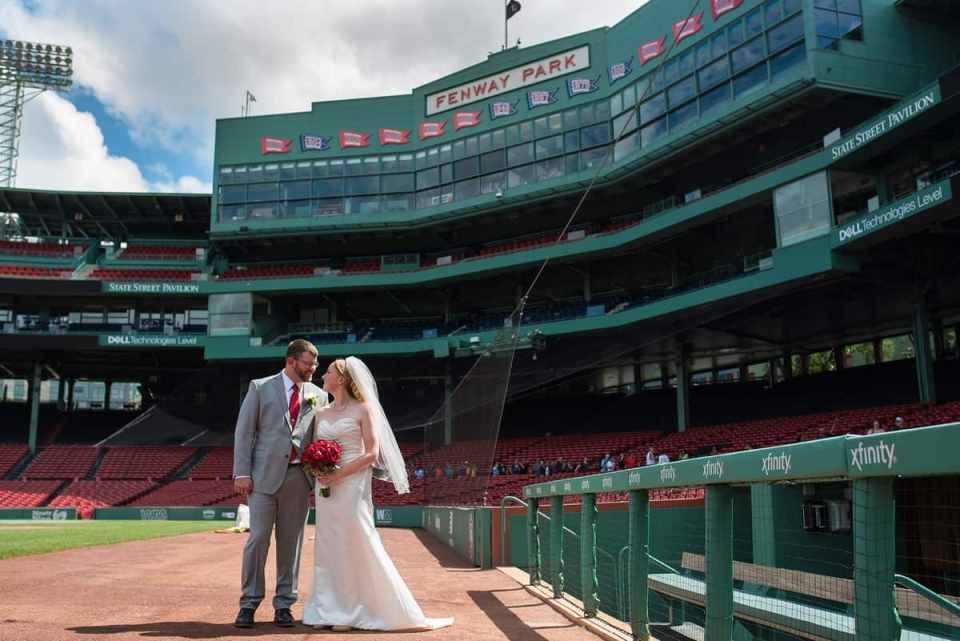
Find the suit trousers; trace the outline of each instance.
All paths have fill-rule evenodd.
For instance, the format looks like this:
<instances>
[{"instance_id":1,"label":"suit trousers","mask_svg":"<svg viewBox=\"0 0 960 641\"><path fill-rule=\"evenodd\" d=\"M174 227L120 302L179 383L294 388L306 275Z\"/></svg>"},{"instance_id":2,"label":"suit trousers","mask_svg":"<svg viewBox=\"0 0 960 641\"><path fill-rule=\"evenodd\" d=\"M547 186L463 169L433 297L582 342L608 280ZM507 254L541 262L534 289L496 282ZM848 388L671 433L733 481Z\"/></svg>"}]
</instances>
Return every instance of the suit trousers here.
<instances>
[{"instance_id":1,"label":"suit trousers","mask_svg":"<svg viewBox=\"0 0 960 641\"><path fill-rule=\"evenodd\" d=\"M291 464L287 470L285 479L275 494L268 494L256 491L256 485L248 500L250 511L250 532L243 551L240 607L256 609L265 596L265 568L272 534L275 529L277 546L276 553L277 582L273 603L274 609L290 608L298 600L298 577L304 530L308 514L311 488L300 466Z\"/></svg>"}]
</instances>

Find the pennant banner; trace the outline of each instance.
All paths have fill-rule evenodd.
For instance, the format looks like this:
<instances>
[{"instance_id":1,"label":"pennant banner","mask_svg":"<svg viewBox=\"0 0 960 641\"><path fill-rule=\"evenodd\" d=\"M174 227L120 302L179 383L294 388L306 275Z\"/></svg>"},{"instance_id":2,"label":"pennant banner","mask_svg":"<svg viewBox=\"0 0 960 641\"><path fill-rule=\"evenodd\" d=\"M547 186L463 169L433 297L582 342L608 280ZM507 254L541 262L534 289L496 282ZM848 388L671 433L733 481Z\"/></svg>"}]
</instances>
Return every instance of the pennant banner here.
<instances>
[{"instance_id":1,"label":"pennant banner","mask_svg":"<svg viewBox=\"0 0 960 641\"><path fill-rule=\"evenodd\" d=\"M724 14L737 8L742 4L743 0L710 0L711 11L714 19L715 20Z\"/></svg>"},{"instance_id":2,"label":"pennant banner","mask_svg":"<svg viewBox=\"0 0 960 641\"><path fill-rule=\"evenodd\" d=\"M567 86L568 96L572 97L576 95L590 93L597 91L599 88L599 82L602 76L597 76L597 79L581 78L573 78L567 80Z\"/></svg>"},{"instance_id":3,"label":"pennant banner","mask_svg":"<svg viewBox=\"0 0 960 641\"><path fill-rule=\"evenodd\" d=\"M262 155L277 153L289 153L292 139L283 139L268 137L261 137L260 142L260 150Z\"/></svg>"},{"instance_id":4,"label":"pennant banner","mask_svg":"<svg viewBox=\"0 0 960 641\"><path fill-rule=\"evenodd\" d=\"M330 149L330 144L332 137L317 135L312 135L304 134L300 136L301 151L325 151Z\"/></svg>"},{"instance_id":5,"label":"pennant banner","mask_svg":"<svg viewBox=\"0 0 960 641\"><path fill-rule=\"evenodd\" d=\"M358 147L367 147L369 144L369 134L346 131L341 131L339 135L339 144L341 148Z\"/></svg>"},{"instance_id":6,"label":"pennant banner","mask_svg":"<svg viewBox=\"0 0 960 641\"><path fill-rule=\"evenodd\" d=\"M419 125L419 136L420 140L424 140L430 138L444 135L445 131L446 120L439 122L424 122Z\"/></svg>"},{"instance_id":7,"label":"pennant banner","mask_svg":"<svg viewBox=\"0 0 960 641\"><path fill-rule=\"evenodd\" d=\"M701 29L701 24L703 12L695 16L675 22L672 26L673 37L676 42L679 42L686 38L695 34Z\"/></svg>"},{"instance_id":8,"label":"pennant banner","mask_svg":"<svg viewBox=\"0 0 960 641\"><path fill-rule=\"evenodd\" d=\"M643 44L638 49L638 58L641 65L663 53L665 40L665 35L660 38Z\"/></svg>"},{"instance_id":9,"label":"pennant banner","mask_svg":"<svg viewBox=\"0 0 960 641\"><path fill-rule=\"evenodd\" d=\"M474 112L455 112L453 118L455 130L458 130L463 128L476 126L480 124L480 116L481 112Z\"/></svg>"},{"instance_id":10,"label":"pennant banner","mask_svg":"<svg viewBox=\"0 0 960 641\"><path fill-rule=\"evenodd\" d=\"M558 97L557 96L559 89L555 89L551 90L543 90L531 91L527 93L528 103L528 108L531 109L552 104L558 101Z\"/></svg>"},{"instance_id":11,"label":"pennant banner","mask_svg":"<svg viewBox=\"0 0 960 641\"><path fill-rule=\"evenodd\" d=\"M502 101L490 103L489 108L490 116L491 120L512 115L516 113L519 102L519 99L513 103Z\"/></svg>"},{"instance_id":12,"label":"pennant banner","mask_svg":"<svg viewBox=\"0 0 960 641\"><path fill-rule=\"evenodd\" d=\"M405 130L400 130L388 128L379 128L379 141L380 145L400 144L407 144L409 141L409 131Z\"/></svg>"},{"instance_id":13,"label":"pennant banner","mask_svg":"<svg viewBox=\"0 0 960 641\"><path fill-rule=\"evenodd\" d=\"M633 69L633 58L632 56L623 62L611 65L608 69L608 75L610 84L613 84L619 80L629 75Z\"/></svg>"}]
</instances>

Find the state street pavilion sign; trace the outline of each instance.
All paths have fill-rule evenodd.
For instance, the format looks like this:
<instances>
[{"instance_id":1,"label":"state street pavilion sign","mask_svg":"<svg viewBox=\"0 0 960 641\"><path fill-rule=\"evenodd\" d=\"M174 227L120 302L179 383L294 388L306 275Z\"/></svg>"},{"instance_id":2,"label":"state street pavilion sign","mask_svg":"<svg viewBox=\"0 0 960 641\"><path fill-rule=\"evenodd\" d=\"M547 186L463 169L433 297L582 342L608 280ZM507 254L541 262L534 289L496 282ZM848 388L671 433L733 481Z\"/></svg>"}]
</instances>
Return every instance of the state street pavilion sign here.
<instances>
[{"instance_id":1,"label":"state street pavilion sign","mask_svg":"<svg viewBox=\"0 0 960 641\"><path fill-rule=\"evenodd\" d=\"M578 48L554 55L482 78L437 92L426 95L426 115L429 116L515 90L590 68L589 46L585 45Z\"/></svg>"},{"instance_id":2,"label":"state street pavilion sign","mask_svg":"<svg viewBox=\"0 0 960 641\"><path fill-rule=\"evenodd\" d=\"M200 294L200 284L196 281L158 281L154 282L132 281L102 281L102 293L119 294L152 294L167 295Z\"/></svg>"}]
</instances>

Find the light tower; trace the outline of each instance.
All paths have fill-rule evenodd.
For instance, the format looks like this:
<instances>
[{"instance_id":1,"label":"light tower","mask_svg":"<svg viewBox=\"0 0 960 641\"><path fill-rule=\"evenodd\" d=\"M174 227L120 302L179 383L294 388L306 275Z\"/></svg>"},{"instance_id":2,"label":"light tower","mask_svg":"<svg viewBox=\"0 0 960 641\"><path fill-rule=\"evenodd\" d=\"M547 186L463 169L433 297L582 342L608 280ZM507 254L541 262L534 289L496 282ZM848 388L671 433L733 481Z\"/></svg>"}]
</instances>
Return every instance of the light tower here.
<instances>
[{"instance_id":1,"label":"light tower","mask_svg":"<svg viewBox=\"0 0 960 641\"><path fill-rule=\"evenodd\" d=\"M0 187L12 187L15 183L23 104L46 90L67 91L72 85L72 48L63 46L10 40L0 40Z\"/></svg>"}]
</instances>

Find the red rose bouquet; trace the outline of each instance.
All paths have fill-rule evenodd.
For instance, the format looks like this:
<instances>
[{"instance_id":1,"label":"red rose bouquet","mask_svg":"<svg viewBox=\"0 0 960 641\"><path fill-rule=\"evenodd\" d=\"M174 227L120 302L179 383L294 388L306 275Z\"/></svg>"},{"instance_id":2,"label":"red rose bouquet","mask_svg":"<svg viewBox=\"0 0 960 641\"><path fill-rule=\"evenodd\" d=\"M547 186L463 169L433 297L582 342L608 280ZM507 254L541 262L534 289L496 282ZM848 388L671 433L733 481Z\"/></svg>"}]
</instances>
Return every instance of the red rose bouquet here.
<instances>
[{"instance_id":1,"label":"red rose bouquet","mask_svg":"<svg viewBox=\"0 0 960 641\"><path fill-rule=\"evenodd\" d=\"M310 443L303 453L301 458L304 468L315 477L323 475L328 475L336 470L342 454L342 447L336 440L325 440L321 439ZM321 496L330 497L330 487L320 484Z\"/></svg>"}]
</instances>

